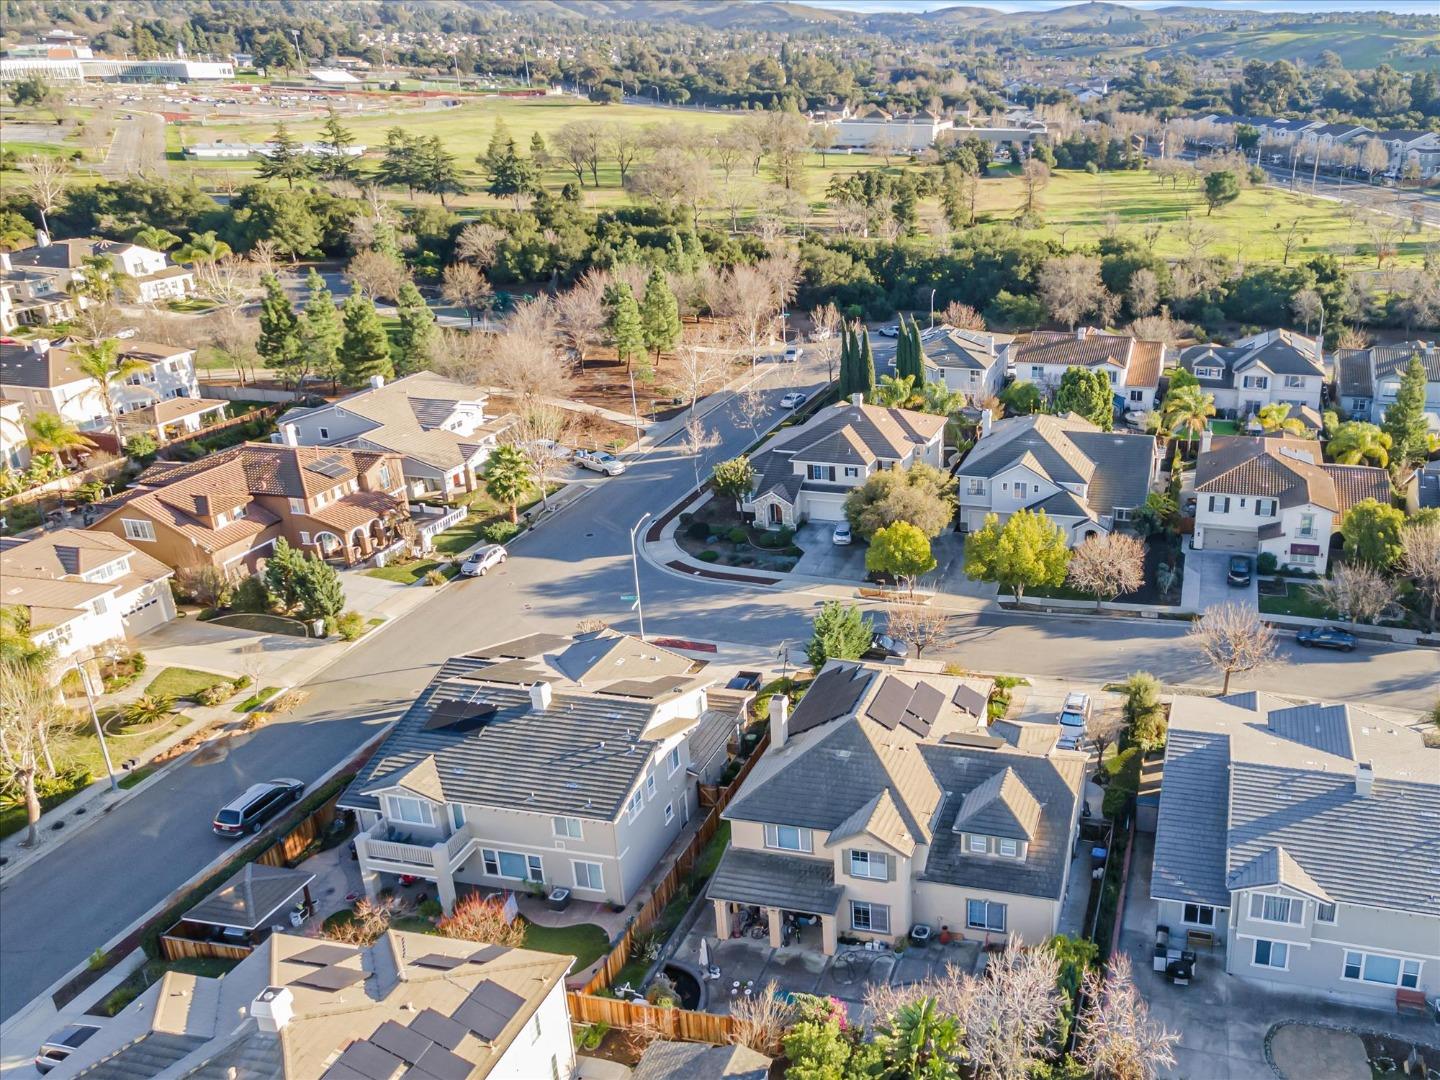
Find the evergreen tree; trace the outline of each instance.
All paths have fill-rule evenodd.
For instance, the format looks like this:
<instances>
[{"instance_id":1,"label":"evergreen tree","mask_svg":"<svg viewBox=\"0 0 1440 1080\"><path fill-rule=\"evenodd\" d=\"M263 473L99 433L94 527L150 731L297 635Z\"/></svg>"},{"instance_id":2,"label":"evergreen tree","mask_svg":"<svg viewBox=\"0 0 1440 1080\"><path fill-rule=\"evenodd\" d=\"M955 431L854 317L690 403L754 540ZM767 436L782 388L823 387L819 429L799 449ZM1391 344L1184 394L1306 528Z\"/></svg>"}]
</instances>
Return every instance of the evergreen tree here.
<instances>
[{"instance_id":1,"label":"evergreen tree","mask_svg":"<svg viewBox=\"0 0 1440 1080\"><path fill-rule=\"evenodd\" d=\"M343 125L334 107L330 105L326 121L321 130L319 144L325 151L317 163L317 173L327 180L353 180L357 174L355 164L348 152L355 142L354 133Z\"/></svg>"},{"instance_id":2,"label":"evergreen tree","mask_svg":"<svg viewBox=\"0 0 1440 1080\"><path fill-rule=\"evenodd\" d=\"M394 375L387 333L373 303L362 295L355 293L346 299L343 309L343 335L339 353L339 357L347 383L354 386L364 385L373 375L389 376Z\"/></svg>"},{"instance_id":3,"label":"evergreen tree","mask_svg":"<svg viewBox=\"0 0 1440 1080\"><path fill-rule=\"evenodd\" d=\"M530 151L530 158L537 170L544 170L549 164L549 154L547 146L540 133L537 129L532 134L529 147Z\"/></svg>"},{"instance_id":4,"label":"evergreen tree","mask_svg":"<svg viewBox=\"0 0 1440 1080\"><path fill-rule=\"evenodd\" d=\"M856 365L857 384L852 392L861 393L866 401L871 400L875 394L876 380L873 353L868 329L861 328L858 332L862 335L858 361Z\"/></svg>"},{"instance_id":5,"label":"evergreen tree","mask_svg":"<svg viewBox=\"0 0 1440 1080\"><path fill-rule=\"evenodd\" d=\"M1424 366L1418 354L1412 357L1402 376L1395 400L1386 410L1382 427L1392 440L1391 460L1399 466L1423 462L1428 454L1428 431L1424 412L1427 376Z\"/></svg>"},{"instance_id":6,"label":"evergreen tree","mask_svg":"<svg viewBox=\"0 0 1440 1080\"><path fill-rule=\"evenodd\" d=\"M917 321L913 316L911 320L912 340L912 360L914 367L914 388L917 393L923 393L926 384L924 347L920 329Z\"/></svg>"},{"instance_id":7,"label":"evergreen tree","mask_svg":"<svg viewBox=\"0 0 1440 1080\"><path fill-rule=\"evenodd\" d=\"M503 119L497 116L486 151L476 159L483 167L488 175L493 176L507 150L513 154L514 150L514 142Z\"/></svg>"},{"instance_id":8,"label":"evergreen tree","mask_svg":"<svg viewBox=\"0 0 1440 1080\"><path fill-rule=\"evenodd\" d=\"M911 375L911 383L913 387L913 377L909 354L911 346L911 341L905 317L902 313L898 322L899 332L896 342L895 367L895 377L902 380Z\"/></svg>"},{"instance_id":9,"label":"evergreen tree","mask_svg":"<svg viewBox=\"0 0 1440 1080\"><path fill-rule=\"evenodd\" d=\"M401 286L397 300L399 326L396 338L396 375L403 376L425 368L429 361L438 336L438 330L433 313L413 282L407 281Z\"/></svg>"},{"instance_id":10,"label":"evergreen tree","mask_svg":"<svg viewBox=\"0 0 1440 1080\"><path fill-rule=\"evenodd\" d=\"M648 279L643 303L639 306L645 345L654 350L657 363L662 350L673 348L682 336L682 328L677 301L670 287L666 274L656 266L652 271Z\"/></svg>"},{"instance_id":11,"label":"evergreen tree","mask_svg":"<svg viewBox=\"0 0 1440 1080\"><path fill-rule=\"evenodd\" d=\"M264 283L265 293L258 319L259 329L256 350L267 366L286 375L293 372L303 359L299 321L289 298L282 289L276 275L267 275Z\"/></svg>"},{"instance_id":12,"label":"evergreen tree","mask_svg":"<svg viewBox=\"0 0 1440 1080\"><path fill-rule=\"evenodd\" d=\"M340 318L331 293L326 287L323 278L312 268L307 279L308 296L303 320L300 327L301 343L305 369L331 381L333 386L337 385L341 372L338 356L342 337Z\"/></svg>"},{"instance_id":13,"label":"evergreen tree","mask_svg":"<svg viewBox=\"0 0 1440 1080\"><path fill-rule=\"evenodd\" d=\"M853 329L849 323L844 323L841 329L841 348L839 362L838 396L841 401L848 401L855 382L856 350Z\"/></svg>"},{"instance_id":14,"label":"evergreen tree","mask_svg":"<svg viewBox=\"0 0 1440 1080\"><path fill-rule=\"evenodd\" d=\"M460 177L459 169L454 156L444 149L444 145L438 136L429 136L418 141L415 152L416 186L425 193L439 196L443 208L447 206L447 195L464 193L466 189Z\"/></svg>"},{"instance_id":15,"label":"evergreen tree","mask_svg":"<svg viewBox=\"0 0 1440 1080\"><path fill-rule=\"evenodd\" d=\"M1114 393L1109 381L1103 372L1072 366L1064 371L1055 399L1055 411L1060 414L1074 412L1095 424L1103 430L1108 431L1113 427Z\"/></svg>"},{"instance_id":16,"label":"evergreen tree","mask_svg":"<svg viewBox=\"0 0 1440 1080\"><path fill-rule=\"evenodd\" d=\"M385 152L377 173L378 181L385 186L405 187L412 197L416 188L420 186L419 149L417 140L402 128L397 127L387 130Z\"/></svg>"},{"instance_id":17,"label":"evergreen tree","mask_svg":"<svg viewBox=\"0 0 1440 1080\"><path fill-rule=\"evenodd\" d=\"M533 193L538 188L538 178L536 166L518 154L513 140L509 140L492 161L488 152L477 159L486 166L489 182L486 189L489 194L498 197L511 197Z\"/></svg>"},{"instance_id":18,"label":"evergreen tree","mask_svg":"<svg viewBox=\"0 0 1440 1080\"><path fill-rule=\"evenodd\" d=\"M269 149L259 155L260 161L256 168L256 176L262 179L285 179L289 188L293 189L294 181L305 177L311 170L310 161L283 121L278 124L270 143Z\"/></svg>"},{"instance_id":19,"label":"evergreen tree","mask_svg":"<svg viewBox=\"0 0 1440 1080\"><path fill-rule=\"evenodd\" d=\"M852 660L858 659L870 645L874 625L858 606L846 605L838 601L827 601L813 620L812 637L806 646L806 656L813 670L818 673L829 659Z\"/></svg>"},{"instance_id":20,"label":"evergreen tree","mask_svg":"<svg viewBox=\"0 0 1440 1080\"><path fill-rule=\"evenodd\" d=\"M603 304L605 311L605 328L607 336L616 349L618 357L626 362L628 369L631 358L645 352L646 342L639 308L629 284L622 282L607 286L603 295Z\"/></svg>"},{"instance_id":21,"label":"evergreen tree","mask_svg":"<svg viewBox=\"0 0 1440 1080\"><path fill-rule=\"evenodd\" d=\"M318 557L313 556L306 559L300 572L294 583L296 599L300 606L300 616L308 620L333 618L343 611L345 600L342 583L337 570Z\"/></svg>"}]
</instances>

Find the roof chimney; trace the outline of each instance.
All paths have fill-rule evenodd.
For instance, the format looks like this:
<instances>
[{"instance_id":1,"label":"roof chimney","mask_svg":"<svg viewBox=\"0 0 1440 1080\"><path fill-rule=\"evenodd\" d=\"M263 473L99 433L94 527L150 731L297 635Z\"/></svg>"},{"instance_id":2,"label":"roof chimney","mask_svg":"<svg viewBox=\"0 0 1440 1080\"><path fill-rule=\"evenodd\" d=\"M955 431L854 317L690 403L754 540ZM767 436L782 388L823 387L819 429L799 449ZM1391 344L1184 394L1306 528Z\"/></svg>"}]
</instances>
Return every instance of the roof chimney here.
<instances>
[{"instance_id":1,"label":"roof chimney","mask_svg":"<svg viewBox=\"0 0 1440 1080\"><path fill-rule=\"evenodd\" d=\"M981 408L980 433L980 438L983 439L989 436L992 431L992 423L993 423L991 410L987 408Z\"/></svg>"},{"instance_id":2,"label":"roof chimney","mask_svg":"<svg viewBox=\"0 0 1440 1080\"><path fill-rule=\"evenodd\" d=\"M1200 448L1199 452L1202 454L1210 452L1213 434L1208 426L1201 432Z\"/></svg>"},{"instance_id":3,"label":"roof chimney","mask_svg":"<svg viewBox=\"0 0 1440 1080\"><path fill-rule=\"evenodd\" d=\"M1368 761L1357 762L1355 774L1355 792L1358 796L1367 798L1372 796L1374 780L1374 772L1372 763Z\"/></svg>"},{"instance_id":4,"label":"roof chimney","mask_svg":"<svg viewBox=\"0 0 1440 1080\"><path fill-rule=\"evenodd\" d=\"M49 339L41 338L34 338L31 343L31 348L34 353L39 356L45 356L51 348L51 343Z\"/></svg>"},{"instance_id":5,"label":"roof chimney","mask_svg":"<svg viewBox=\"0 0 1440 1080\"><path fill-rule=\"evenodd\" d=\"M529 690L532 707L532 711L543 712L549 708L553 699L553 690L550 682L540 681L533 684Z\"/></svg>"},{"instance_id":6,"label":"roof chimney","mask_svg":"<svg viewBox=\"0 0 1440 1080\"><path fill-rule=\"evenodd\" d=\"M369 377L369 385L370 389L375 390L381 389L385 384L385 376L377 374Z\"/></svg>"},{"instance_id":7,"label":"roof chimney","mask_svg":"<svg viewBox=\"0 0 1440 1080\"><path fill-rule=\"evenodd\" d=\"M51 245L51 239L48 233L44 229L36 231L35 235L36 247L45 248Z\"/></svg>"},{"instance_id":8,"label":"roof chimney","mask_svg":"<svg viewBox=\"0 0 1440 1080\"><path fill-rule=\"evenodd\" d=\"M256 1021L261 1032L277 1033L285 1028L293 1015L293 995L289 987L277 986L267 986L253 1001L250 1008L250 1014Z\"/></svg>"},{"instance_id":9,"label":"roof chimney","mask_svg":"<svg viewBox=\"0 0 1440 1080\"><path fill-rule=\"evenodd\" d=\"M864 397L863 393L857 393L852 394L850 397L851 404L855 406L860 406L864 404Z\"/></svg>"},{"instance_id":10,"label":"roof chimney","mask_svg":"<svg viewBox=\"0 0 1440 1080\"><path fill-rule=\"evenodd\" d=\"M1081 341L1085 340L1087 333L1087 328L1083 326L1075 328L1075 336L1077 340Z\"/></svg>"},{"instance_id":11,"label":"roof chimney","mask_svg":"<svg viewBox=\"0 0 1440 1080\"><path fill-rule=\"evenodd\" d=\"M280 430L282 440L285 445L295 447L299 446L298 429L294 423L281 423Z\"/></svg>"},{"instance_id":12,"label":"roof chimney","mask_svg":"<svg viewBox=\"0 0 1440 1080\"><path fill-rule=\"evenodd\" d=\"M789 700L787 695L775 695L770 699L769 708L769 722L771 741L771 750L777 750L783 748L788 738L788 722Z\"/></svg>"}]
</instances>

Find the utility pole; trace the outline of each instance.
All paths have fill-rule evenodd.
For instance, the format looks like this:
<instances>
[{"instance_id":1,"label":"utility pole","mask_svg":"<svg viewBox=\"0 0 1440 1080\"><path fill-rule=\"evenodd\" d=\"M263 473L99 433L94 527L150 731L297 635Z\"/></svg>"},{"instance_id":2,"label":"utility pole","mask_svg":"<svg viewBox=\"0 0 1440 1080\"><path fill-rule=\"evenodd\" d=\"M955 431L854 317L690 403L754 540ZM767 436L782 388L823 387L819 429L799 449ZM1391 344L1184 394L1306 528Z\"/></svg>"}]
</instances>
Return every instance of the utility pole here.
<instances>
[{"instance_id":1,"label":"utility pole","mask_svg":"<svg viewBox=\"0 0 1440 1080\"><path fill-rule=\"evenodd\" d=\"M651 516L651 512L646 512L636 523L630 531L630 537L632 553L632 566L634 585L634 608L637 612L639 624L639 635L641 640L645 641L645 632L643 614L643 606L638 568L637 533Z\"/></svg>"},{"instance_id":2,"label":"utility pole","mask_svg":"<svg viewBox=\"0 0 1440 1080\"><path fill-rule=\"evenodd\" d=\"M75 669L79 673L99 745L101 750L112 792L119 789L102 727L95 706L90 677L77 655L74 662Z\"/></svg>"}]
</instances>

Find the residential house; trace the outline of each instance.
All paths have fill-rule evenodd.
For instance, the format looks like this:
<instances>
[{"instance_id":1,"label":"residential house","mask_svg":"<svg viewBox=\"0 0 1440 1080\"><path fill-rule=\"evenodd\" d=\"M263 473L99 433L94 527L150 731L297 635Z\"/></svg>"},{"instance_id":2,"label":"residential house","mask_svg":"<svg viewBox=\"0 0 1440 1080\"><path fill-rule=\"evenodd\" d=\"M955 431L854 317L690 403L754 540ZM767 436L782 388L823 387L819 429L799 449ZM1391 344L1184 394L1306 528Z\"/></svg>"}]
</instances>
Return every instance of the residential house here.
<instances>
[{"instance_id":1,"label":"residential house","mask_svg":"<svg viewBox=\"0 0 1440 1080\"><path fill-rule=\"evenodd\" d=\"M980 439L955 470L961 532L981 529L987 515L994 513L1003 521L1018 510L1042 511L1065 528L1070 545L1124 526L1150 493L1158 472L1157 443L1150 435L1106 432L1072 412L1061 416L1042 414L1017 417L991 422L988 412L982 416Z\"/></svg>"},{"instance_id":2,"label":"residential house","mask_svg":"<svg viewBox=\"0 0 1440 1080\"><path fill-rule=\"evenodd\" d=\"M19 402L27 420L43 412L54 413L86 433L108 430L110 423L98 382L78 369L77 342L70 339L58 344L44 339L34 339L27 343L0 342L0 395ZM199 399L192 349L136 340L121 340L120 356L139 360L143 367L110 389L117 415L141 410L172 399ZM198 409L189 403L172 407L193 415L217 414L224 406L208 400Z\"/></svg>"},{"instance_id":3,"label":"residential house","mask_svg":"<svg viewBox=\"0 0 1440 1080\"><path fill-rule=\"evenodd\" d=\"M771 699L771 743L724 812L732 837L707 889L722 941L746 909L768 927L772 946L785 942L787 924L799 927L800 944L833 954L841 939L896 943L917 923L994 945L1015 937L1035 944L1055 933L1068 881L1072 840L1081 808L1085 761L1083 754L1056 749L1028 753L986 733L985 722L953 702L960 680L941 673L939 664L879 665L830 661L791 715L784 697Z\"/></svg>"},{"instance_id":4,"label":"residential house","mask_svg":"<svg viewBox=\"0 0 1440 1080\"><path fill-rule=\"evenodd\" d=\"M174 569L209 565L233 574L258 568L281 537L298 550L346 565L355 565L403 541L397 529L409 512L397 454L247 443L193 462L157 462L138 476L130 489L97 506L98 518L91 527L126 538Z\"/></svg>"},{"instance_id":5,"label":"residential house","mask_svg":"<svg viewBox=\"0 0 1440 1080\"><path fill-rule=\"evenodd\" d=\"M917 152L933 145L940 134L953 126L953 120L941 117L926 109L909 112L891 113L871 103L834 124L836 147L889 148L897 152Z\"/></svg>"},{"instance_id":6,"label":"residential house","mask_svg":"<svg viewBox=\"0 0 1440 1080\"><path fill-rule=\"evenodd\" d=\"M1423 510L1433 509L1440 510L1440 460L1431 460L1422 467L1414 470L1405 484L1405 500L1407 513L1412 516Z\"/></svg>"},{"instance_id":7,"label":"residential house","mask_svg":"<svg viewBox=\"0 0 1440 1080\"><path fill-rule=\"evenodd\" d=\"M1430 427L1440 432L1440 347L1435 342L1412 341L1389 345L1378 345L1362 349L1340 349L1333 354L1339 404L1349 418L1381 424L1389 407L1396 400L1402 378L1413 357L1419 357L1426 372L1425 413Z\"/></svg>"},{"instance_id":8,"label":"residential house","mask_svg":"<svg viewBox=\"0 0 1440 1080\"><path fill-rule=\"evenodd\" d=\"M0 280L0 334L11 334L18 326L18 318L14 304L14 287Z\"/></svg>"},{"instance_id":9,"label":"residential house","mask_svg":"<svg viewBox=\"0 0 1440 1080\"><path fill-rule=\"evenodd\" d=\"M856 394L852 402L821 410L803 424L783 431L751 459L757 478L751 494L741 502L741 508L766 526L795 528L804 521L844 521L844 497L877 471L894 468L907 469L920 462L941 468L946 418L904 409L867 405Z\"/></svg>"},{"instance_id":10,"label":"residential house","mask_svg":"<svg viewBox=\"0 0 1440 1080\"><path fill-rule=\"evenodd\" d=\"M1164 342L1139 340L1089 327L1081 327L1072 332L1036 331L1012 349L1016 379L1037 384L1052 393L1057 389L1067 369L1077 367L1104 372L1114 390L1117 407L1127 411L1147 411L1154 408L1161 374L1167 359L1167 347Z\"/></svg>"},{"instance_id":11,"label":"residential house","mask_svg":"<svg viewBox=\"0 0 1440 1080\"><path fill-rule=\"evenodd\" d=\"M1322 157L1322 164L1327 153L1336 148L1376 134L1373 130L1359 124L1345 122L1324 124L1306 129L1300 136L1301 156L1304 160L1313 161L1317 147Z\"/></svg>"},{"instance_id":12,"label":"residential house","mask_svg":"<svg viewBox=\"0 0 1440 1080\"><path fill-rule=\"evenodd\" d=\"M168 972L52 1069L52 1078L206 1077L252 1080L345 1080L399 1077L528 1080L571 1077L576 1066L564 979L573 957L390 929L370 946L343 945L293 933L274 933L222 978Z\"/></svg>"},{"instance_id":13,"label":"residential house","mask_svg":"<svg viewBox=\"0 0 1440 1080\"><path fill-rule=\"evenodd\" d=\"M1321 342L1288 330L1275 329L1241 339L1228 346L1206 344L1191 346L1180 353L1178 365L1195 376L1203 390L1213 396L1217 417L1243 419L1255 416L1262 407L1279 402L1321 411L1326 374Z\"/></svg>"},{"instance_id":14,"label":"residential house","mask_svg":"<svg viewBox=\"0 0 1440 1080\"><path fill-rule=\"evenodd\" d=\"M0 332L10 333L20 325L45 325L66 320L74 316L77 309L76 302L66 290L64 276L48 269L18 268L13 265L10 252L0 252L0 290L5 298L0 304Z\"/></svg>"},{"instance_id":15,"label":"residential house","mask_svg":"<svg viewBox=\"0 0 1440 1080\"><path fill-rule=\"evenodd\" d=\"M706 692L712 681L692 660L637 638L607 630L570 636L535 634L449 659L340 798L340 807L358 812L361 831L355 846L366 891L373 896L391 875L406 874L434 881L439 901L448 911L462 885L489 890L564 887L579 900L627 904L698 811L698 794L691 768L690 738L711 720Z\"/></svg>"},{"instance_id":16,"label":"residential house","mask_svg":"<svg viewBox=\"0 0 1440 1080\"><path fill-rule=\"evenodd\" d=\"M1376 136L1386 147L1390 155L1390 162L1385 175L1394 178L1406 178L1408 171L1418 175L1418 180L1427 181L1440 172L1440 132L1401 129L1381 132Z\"/></svg>"},{"instance_id":17,"label":"residential house","mask_svg":"<svg viewBox=\"0 0 1440 1080\"><path fill-rule=\"evenodd\" d=\"M1368 498L1389 505L1391 487L1387 471L1376 467L1324 463L1319 442L1287 436L1244 436L1212 437L1208 430L1202 436L1194 483L1196 503L1193 549L1273 554L1280 566L1325 574L1330 547L1349 508Z\"/></svg>"},{"instance_id":18,"label":"residential house","mask_svg":"<svg viewBox=\"0 0 1440 1080\"><path fill-rule=\"evenodd\" d=\"M1440 815L1440 750L1426 746L1419 731L1348 705L1301 704L1250 691L1219 698L1176 696L1170 713L1150 891L1172 942L1182 933L1223 947L1225 972L1281 990L1309 992L1329 998L1394 1008L1399 991L1420 991L1427 999L1440 993L1440 860L1435 824Z\"/></svg>"},{"instance_id":19,"label":"residential house","mask_svg":"<svg viewBox=\"0 0 1440 1080\"><path fill-rule=\"evenodd\" d=\"M37 232L37 245L9 253L10 268L51 277L55 281L55 292L66 292L90 257L108 258L117 271L125 276L136 300L145 303L182 298L194 293L196 280L192 270L173 264L165 253L131 243L94 238L87 238L53 241L43 232Z\"/></svg>"},{"instance_id":20,"label":"residential house","mask_svg":"<svg viewBox=\"0 0 1440 1080\"><path fill-rule=\"evenodd\" d=\"M24 410L21 402L0 397L0 467L19 472L27 468L31 458Z\"/></svg>"},{"instance_id":21,"label":"residential house","mask_svg":"<svg viewBox=\"0 0 1440 1080\"><path fill-rule=\"evenodd\" d=\"M424 370L388 383L383 376L372 377L369 387L327 405L309 409L291 409L284 414L273 441L303 446L336 446L354 449L388 451L401 455L407 488L413 498L436 495L447 498L475 491L486 460L511 420L486 414L487 393Z\"/></svg>"},{"instance_id":22,"label":"residential house","mask_svg":"<svg viewBox=\"0 0 1440 1080\"><path fill-rule=\"evenodd\" d=\"M176 617L169 581L171 569L116 536L66 528L30 540L0 539L0 575L4 581L2 605L25 609L31 634L36 644L53 647L59 657L90 654L99 647L139 635Z\"/></svg>"},{"instance_id":23,"label":"residential house","mask_svg":"<svg viewBox=\"0 0 1440 1080\"><path fill-rule=\"evenodd\" d=\"M965 394L973 402L999 395L1004 383L1014 337L942 326L921 333L927 380L942 382L949 390Z\"/></svg>"}]
</instances>

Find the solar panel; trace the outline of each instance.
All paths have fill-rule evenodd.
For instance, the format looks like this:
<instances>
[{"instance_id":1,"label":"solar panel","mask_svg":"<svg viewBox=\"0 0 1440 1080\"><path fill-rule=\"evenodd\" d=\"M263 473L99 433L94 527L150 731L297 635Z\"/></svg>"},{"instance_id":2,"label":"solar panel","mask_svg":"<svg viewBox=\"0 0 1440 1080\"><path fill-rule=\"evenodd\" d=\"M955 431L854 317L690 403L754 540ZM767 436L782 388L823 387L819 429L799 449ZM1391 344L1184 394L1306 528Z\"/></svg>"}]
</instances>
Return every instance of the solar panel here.
<instances>
[{"instance_id":1,"label":"solar panel","mask_svg":"<svg viewBox=\"0 0 1440 1080\"><path fill-rule=\"evenodd\" d=\"M467 998L452 1014L452 1018L486 1041L491 1042L497 1039L509 1021L524 1004L524 999L487 979L478 984Z\"/></svg>"},{"instance_id":2,"label":"solar panel","mask_svg":"<svg viewBox=\"0 0 1440 1080\"><path fill-rule=\"evenodd\" d=\"M974 687L962 682L956 689L952 698L953 703L958 707L973 716L981 716L985 711L987 700L984 694Z\"/></svg>"},{"instance_id":3,"label":"solar panel","mask_svg":"<svg viewBox=\"0 0 1440 1080\"><path fill-rule=\"evenodd\" d=\"M938 717L945 700L943 693L929 684L921 683L916 688L910 699L901 721L907 728L923 738L928 735L932 725Z\"/></svg>"},{"instance_id":4,"label":"solar panel","mask_svg":"<svg viewBox=\"0 0 1440 1080\"><path fill-rule=\"evenodd\" d=\"M487 979L478 984L471 992L470 998L501 1014L505 1015L507 1020L523 1007L525 998L503 987L491 980Z\"/></svg>"},{"instance_id":5,"label":"solar panel","mask_svg":"<svg viewBox=\"0 0 1440 1080\"><path fill-rule=\"evenodd\" d=\"M342 1065L337 1061L322 1075L321 1080L369 1080L369 1078L346 1065Z\"/></svg>"},{"instance_id":6,"label":"solar panel","mask_svg":"<svg viewBox=\"0 0 1440 1080\"><path fill-rule=\"evenodd\" d=\"M331 479L337 478L344 475L348 472L348 468L341 458L334 455L328 455L304 466L306 469Z\"/></svg>"},{"instance_id":7,"label":"solar panel","mask_svg":"<svg viewBox=\"0 0 1440 1080\"><path fill-rule=\"evenodd\" d=\"M986 734L967 732L954 732L944 736L940 741L948 745L967 746L985 748L996 748L1006 745L1006 740L1000 737Z\"/></svg>"},{"instance_id":8,"label":"solar panel","mask_svg":"<svg viewBox=\"0 0 1440 1080\"><path fill-rule=\"evenodd\" d=\"M879 690L866 708L866 715L889 730L893 730L901 721L913 692L909 686L892 677L886 677Z\"/></svg>"},{"instance_id":9,"label":"solar panel","mask_svg":"<svg viewBox=\"0 0 1440 1080\"><path fill-rule=\"evenodd\" d=\"M453 1050L461 1044L467 1033L467 1029L460 1024L431 1008L426 1008L418 1014L409 1026L410 1030L449 1050Z\"/></svg>"},{"instance_id":10,"label":"solar panel","mask_svg":"<svg viewBox=\"0 0 1440 1080\"><path fill-rule=\"evenodd\" d=\"M432 714L425 723L424 730L444 730L462 733L480 728L497 713L498 707L492 704L483 704L460 700L445 700L437 703Z\"/></svg>"},{"instance_id":11,"label":"solar panel","mask_svg":"<svg viewBox=\"0 0 1440 1080\"><path fill-rule=\"evenodd\" d=\"M330 992L337 991L365 980L365 972L352 968L345 968L334 964L307 973L300 978L292 980L290 985L299 985Z\"/></svg>"},{"instance_id":12,"label":"solar panel","mask_svg":"<svg viewBox=\"0 0 1440 1080\"><path fill-rule=\"evenodd\" d=\"M467 958L470 963L483 964L507 954L510 950L505 947L493 944L487 944Z\"/></svg>"},{"instance_id":13,"label":"solar panel","mask_svg":"<svg viewBox=\"0 0 1440 1080\"><path fill-rule=\"evenodd\" d=\"M358 955L358 949L331 944L325 944L316 946L306 951L287 958L286 961L322 967L331 965Z\"/></svg>"},{"instance_id":14,"label":"solar panel","mask_svg":"<svg viewBox=\"0 0 1440 1080\"><path fill-rule=\"evenodd\" d=\"M334 1064L345 1066L372 1080L393 1080L406 1063L394 1055L389 1053L367 1040L353 1042Z\"/></svg>"},{"instance_id":15,"label":"solar panel","mask_svg":"<svg viewBox=\"0 0 1440 1080\"><path fill-rule=\"evenodd\" d=\"M799 734L848 714L869 684L871 676L860 669L842 666L825 671L813 683L791 717L790 734Z\"/></svg>"},{"instance_id":16,"label":"solar panel","mask_svg":"<svg viewBox=\"0 0 1440 1080\"><path fill-rule=\"evenodd\" d=\"M465 958L436 953L423 956L411 962L415 965L447 971L460 966L465 963Z\"/></svg>"},{"instance_id":17,"label":"solar panel","mask_svg":"<svg viewBox=\"0 0 1440 1080\"><path fill-rule=\"evenodd\" d=\"M465 1059L438 1045L432 1043L416 1064L416 1068L428 1077L433 1077L437 1080L467 1080L474 1070L474 1065Z\"/></svg>"},{"instance_id":18,"label":"solar panel","mask_svg":"<svg viewBox=\"0 0 1440 1080\"><path fill-rule=\"evenodd\" d=\"M389 1053L412 1065L417 1063L425 1052L436 1045L433 1041L393 1020L387 1020L371 1034L369 1041Z\"/></svg>"}]
</instances>

